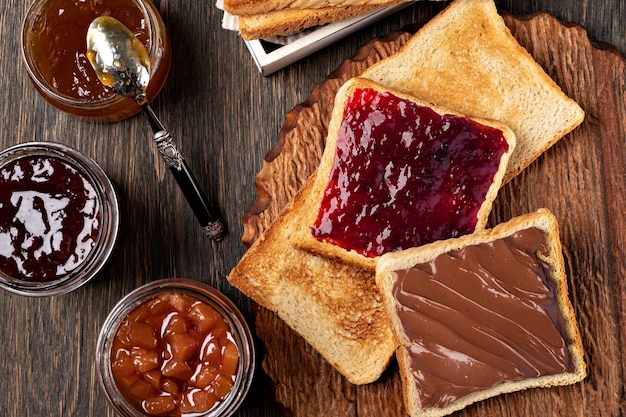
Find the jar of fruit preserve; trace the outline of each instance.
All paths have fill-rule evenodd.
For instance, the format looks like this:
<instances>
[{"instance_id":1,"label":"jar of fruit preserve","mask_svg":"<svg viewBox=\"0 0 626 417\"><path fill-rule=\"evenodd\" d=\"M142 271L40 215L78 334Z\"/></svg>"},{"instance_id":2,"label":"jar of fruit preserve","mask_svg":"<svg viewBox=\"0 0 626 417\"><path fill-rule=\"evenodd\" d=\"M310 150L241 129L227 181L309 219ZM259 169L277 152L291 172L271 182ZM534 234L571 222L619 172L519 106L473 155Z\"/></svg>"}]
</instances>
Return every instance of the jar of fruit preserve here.
<instances>
[{"instance_id":1,"label":"jar of fruit preserve","mask_svg":"<svg viewBox=\"0 0 626 417\"><path fill-rule=\"evenodd\" d=\"M86 56L86 36L90 23L98 16L109 15L120 21L130 29L145 46L150 57L151 69L151 78L147 91L148 100L152 101L164 85L170 68L171 50L164 23L157 9L149 0L117 0L95 1L55 0L35 0L27 11L22 30L22 52L28 74L38 92L50 103L61 110L76 116L96 121L111 122L124 119L141 111L140 106L130 98L119 96L101 84Z\"/></svg>"},{"instance_id":2,"label":"jar of fruit preserve","mask_svg":"<svg viewBox=\"0 0 626 417\"><path fill-rule=\"evenodd\" d=\"M226 296L208 285L190 279L163 279L146 284L127 295L113 308L102 327L96 348L96 363L100 385L112 407L122 416L166 416L223 417L232 415L245 398L252 382L255 365L255 351L251 332L242 314Z\"/></svg>"},{"instance_id":3,"label":"jar of fruit preserve","mask_svg":"<svg viewBox=\"0 0 626 417\"><path fill-rule=\"evenodd\" d=\"M8 148L0 153L0 287L22 295L37 296L61 294L75 289L92 279L104 266L114 249L117 242L120 220L118 197L111 182L103 170L91 159L74 149L59 143L45 142L28 142Z\"/></svg>"}]
</instances>

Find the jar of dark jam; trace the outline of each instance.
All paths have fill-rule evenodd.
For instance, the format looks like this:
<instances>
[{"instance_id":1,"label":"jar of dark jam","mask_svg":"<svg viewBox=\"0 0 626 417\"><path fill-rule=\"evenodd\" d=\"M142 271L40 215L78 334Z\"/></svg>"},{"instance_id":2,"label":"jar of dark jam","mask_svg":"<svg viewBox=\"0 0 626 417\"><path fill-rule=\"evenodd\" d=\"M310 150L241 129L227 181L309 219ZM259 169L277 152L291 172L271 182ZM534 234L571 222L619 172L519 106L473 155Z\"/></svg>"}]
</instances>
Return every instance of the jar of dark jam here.
<instances>
[{"instance_id":1,"label":"jar of dark jam","mask_svg":"<svg viewBox=\"0 0 626 417\"><path fill-rule=\"evenodd\" d=\"M101 84L86 57L86 37L88 28L93 19L102 15L110 15L125 24L146 47L150 57L151 67L151 80L147 90L148 101L152 101L160 91L166 81L171 59L171 50L164 23L157 9L149 0L109 0L105 1L47 0L35 0L28 10L22 27L22 52L28 73L38 92L50 103L61 110L73 115L95 121L112 122L127 118L142 111L132 99L119 96Z\"/></svg>"},{"instance_id":2,"label":"jar of dark jam","mask_svg":"<svg viewBox=\"0 0 626 417\"><path fill-rule=\"evenodd\" d=\"M252 383L255 366L255 350L252 335L243 315L229 298L209 285L190 279L171 278L154 281L136 289L123 298L113 309L103 324L96 347L96 367L100 385L108 401L118 414L125 417L167 416L172 417L226 417L234 414L245 398Z\"/></svg>"},{"instance_id":3,"label":"jar of dark jam","mask_svg":"<svg viewBox=\"0 0 626 417\"><path fill-rule=\"evenodd\" d=\"M30 142L8 148L0 153L0 287L15 293L31 296L41 296L61 294L75 289L92 279L105 264L113 250L117 239L119 227L119 201L113 185L103 170L91 159L74 149L59 143L45 142Z\"/></svg>"}]
</instances>

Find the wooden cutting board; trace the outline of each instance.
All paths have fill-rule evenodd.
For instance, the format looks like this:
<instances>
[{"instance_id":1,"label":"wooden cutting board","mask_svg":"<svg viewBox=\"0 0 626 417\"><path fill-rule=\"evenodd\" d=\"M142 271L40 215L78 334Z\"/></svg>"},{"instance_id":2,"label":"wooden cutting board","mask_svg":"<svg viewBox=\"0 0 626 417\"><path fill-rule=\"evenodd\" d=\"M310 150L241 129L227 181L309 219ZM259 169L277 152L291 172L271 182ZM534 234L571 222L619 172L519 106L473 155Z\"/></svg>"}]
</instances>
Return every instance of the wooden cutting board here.
<instances>
[{"instance_id":1,"label":"wooden cutting board","mask_svg":"<svg viewBox=\"0 0 626 417\"><path fill-rule=\"evenodd\" d=\"M466 416L557 416L609 416L626 415L626 401L623 396L626 367L626 180L626 136L625 61L613 47L590 42L584 29L576 25L565 25L546 13L526 18L503 16L511 32L567 94L578 102L586 112L585 122L543 155L522 173L502 188L495 202L489 222L493 225L541 207L548 207L559 220L572 300L582 334L589 376L582 383L566 387L537 389L500 396L471 406L456 414ZM378 382L363 386L352 385L319 356L303 339L292 331L274 314L259 307L255 315L255 331L263 346L262 368L274 386L276 399L287 415L296 417L327 416L389 417L405 415L397 366L393 362ZM288 113L276 147L267 154L263 168L256 177L258 199L245 215L243 243L249 245L268 227L317 166L321 156L335 92L344 81L359 74L371 64L397 51L409 38L415 28L369 42L313 90L309 98Z\"/></svg>"}]
</instances>

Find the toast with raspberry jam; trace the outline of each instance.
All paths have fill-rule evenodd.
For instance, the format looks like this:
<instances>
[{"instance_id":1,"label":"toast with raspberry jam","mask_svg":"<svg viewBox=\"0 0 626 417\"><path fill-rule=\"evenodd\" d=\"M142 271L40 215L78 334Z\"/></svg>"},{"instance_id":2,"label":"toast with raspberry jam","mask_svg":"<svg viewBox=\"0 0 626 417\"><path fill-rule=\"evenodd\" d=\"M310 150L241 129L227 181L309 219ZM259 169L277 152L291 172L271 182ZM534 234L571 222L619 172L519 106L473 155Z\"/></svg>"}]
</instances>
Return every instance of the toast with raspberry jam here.
<instances>
[{"instance_id":1,"label":"toast with raspberry jam","mask_svg":"<svg viewBox=\"0 0 626 417\"><path fill-rule=\"evenodd\" d=\"M313 187L294 239L297 248L319 255L351 263L360 267L374 269L376 258L385 253L472 233L485 227L494 200L500 187L509 157L515 149L515 134L500 122L469 117L437 106L363 78L353 78L342 86L336 96L324 152L316 172Z\"/></svg>"}]
</instances>

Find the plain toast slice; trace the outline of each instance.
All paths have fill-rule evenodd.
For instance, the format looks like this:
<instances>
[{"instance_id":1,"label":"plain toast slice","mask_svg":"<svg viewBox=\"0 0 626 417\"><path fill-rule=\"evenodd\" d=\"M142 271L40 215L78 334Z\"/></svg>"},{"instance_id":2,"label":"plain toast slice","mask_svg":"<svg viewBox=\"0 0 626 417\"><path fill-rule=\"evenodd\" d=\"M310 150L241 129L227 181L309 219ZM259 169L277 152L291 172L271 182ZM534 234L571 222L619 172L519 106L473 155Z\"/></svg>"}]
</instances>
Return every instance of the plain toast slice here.
<instances>
[{"instance_id":1,"label":"plain toast slice","mask_svg":"<svg viewBox=\"0 0 626 417\"><path fill-rule=\"evenodd\" d=\"M260 39L297 33L310 28L340 21L350 18L363 15L374 10L398 4L405 0L390 1L385 5L353 5L306 9L284 9L263 13L238 16L238 27L239 33L244 40Z\"/></svg>"},{"instance_id":2,"label":"plain toast slice","mask_svg":"<svg viewBox=\"0 0 626 417\"><path fill-rule=\"evenodd\" d=\"M293 231L297 224L312 184L310 179L303 188L265 233L256 240L228 276L229 282L262 306L276 313L289 326L297 332L336 369L354 384L363 384L375 381L388 365L395 348L390 326L376 285L374 271L360 268L298 250L293 247Z\"/></svg>"},{"instance_id":3,"label":"plain toast slice","mask_svg":"<svg viewBox=\"0 0 626 417\"><path fill-rule=\"evenodd\" d=\"M230 14L239 16L246 15L256 15L274 12L281 10L304 10L334 8L357 7L383 7L392 4L397 4L398 0L224 0L224 9Z\"/></svg>"}]
</instances>

